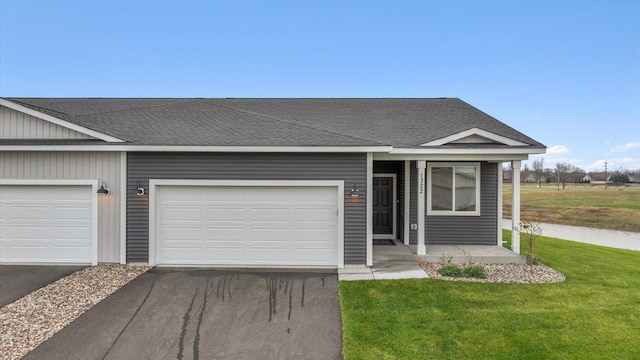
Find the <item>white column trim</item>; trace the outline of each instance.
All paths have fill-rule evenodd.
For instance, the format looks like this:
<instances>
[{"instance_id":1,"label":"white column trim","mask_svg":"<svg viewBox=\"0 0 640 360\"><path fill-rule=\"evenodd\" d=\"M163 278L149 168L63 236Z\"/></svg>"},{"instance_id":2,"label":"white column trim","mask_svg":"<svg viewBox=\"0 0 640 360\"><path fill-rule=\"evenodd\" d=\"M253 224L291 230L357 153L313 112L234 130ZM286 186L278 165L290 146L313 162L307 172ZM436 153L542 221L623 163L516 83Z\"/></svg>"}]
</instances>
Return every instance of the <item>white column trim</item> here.
<instances>
[{"instance_id":1,"label":"white column trim","mask_svg":"<svg viewBox=\"0 0 640 360\"><path fill-rule=\"evenodd\" d=\"M127 152L121 152L120 163L121 180L120 190L121 188L120 201L120 264L126 264L127 236L126 228L127 222L127 156Z\"/></svg>"},{"instance_id":2,"label":"white column trim","mask_svg":"<svg viewBox=\"0 0 640 360\"><path fill-rule=\"evenodd\" d=\"M426 161L421 160L416 162L417 172L418 172L417 176L418 180L416 186L417 186L418 202L418 217L417 221L418 225L417 254L420 255L426 255L425 236L425 196L427 183L426 174L425 176Z\"/></svg>"},{"instance_id":3,"label":"white column trim","mask_svg":"<svg viewBox=\"0 0 640 360\"><path fill-rule=\"evenodd\" d=\"M405 184L404 189L404 228L403 241L405 245L409 245L410 241L410 179L410 161L405 159L404 166L404 180Z\"/></svg>"},{"instance_id":4,"label":"white column trim","mask_svg":"<svg viewBox=\"0 0 640 360\"><path fill-rule=\"evenodd\" d=\"M520 220L520 176L521 160L515 160L510 163L512 163L512 251L518 254L520 253L520 233L516 230L519 226Z\"/></svg>"},{"instance_id":5,"label":"white column trim","mask_svg":"<svg viewBox=\"0 0 640 360\"><path fill-rule=\"evenodd\" d=\"M501 247L503 240L502 232L503 204L503 166L501 162L496 163L498 168L497 171L498 177L497 175L498 180L497 189L497 202L498 200L497 207L497 246Z\"/></svg>"},{"instance_id":6,"label":"white column trim","mask_svg":"<svg viewBox=\"0 0 640 360\"><path fill-rule=\"evenodd\" d=\"M373 237L372 218L372 214L373 172L373 153L367 153L366 186L366 265L370 267L373 265Z\"/></svg>"}]
</instances>

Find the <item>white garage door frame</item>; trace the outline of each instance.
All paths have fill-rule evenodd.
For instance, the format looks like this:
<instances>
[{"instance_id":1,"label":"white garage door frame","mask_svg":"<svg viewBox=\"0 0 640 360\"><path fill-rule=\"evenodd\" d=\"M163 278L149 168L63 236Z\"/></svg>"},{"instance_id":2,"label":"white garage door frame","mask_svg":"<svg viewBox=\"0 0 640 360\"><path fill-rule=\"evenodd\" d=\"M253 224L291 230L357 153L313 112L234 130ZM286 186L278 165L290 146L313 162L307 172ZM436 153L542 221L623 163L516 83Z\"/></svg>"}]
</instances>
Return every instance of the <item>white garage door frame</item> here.
<instances>
[{"instance_id":1,"label":"white garage door frame","mask_svg":"<svg viewBox=\"0 0 640 360\"><path fill-rule=\"evenodd\" d=\"M94 194L91 199L91 219L92 223L91 230L91 265L98 265L98 201L97 197L98 183L98 179L53 179L47 180L37 179L0 179L0 186L5 185L30 186L91 186L91 194Z\"/></svg>"},{"instance_id":2,"label":"white garage door frame","mask_svg":"<svg viewBox=\"0 0 640 360\"><path fill-rule=\"evenodd\" d=\"M337 226L337 265L339 269L344 267L344 180L187 180L165 179L149 179L149 265L152 266L158 265L159 256L158 251L159 251L156 220L158 211L156 197L157 191L156 187L161 186L232 187L336 187L336 194L338 215Z\"/></svg>"}]
</instances>

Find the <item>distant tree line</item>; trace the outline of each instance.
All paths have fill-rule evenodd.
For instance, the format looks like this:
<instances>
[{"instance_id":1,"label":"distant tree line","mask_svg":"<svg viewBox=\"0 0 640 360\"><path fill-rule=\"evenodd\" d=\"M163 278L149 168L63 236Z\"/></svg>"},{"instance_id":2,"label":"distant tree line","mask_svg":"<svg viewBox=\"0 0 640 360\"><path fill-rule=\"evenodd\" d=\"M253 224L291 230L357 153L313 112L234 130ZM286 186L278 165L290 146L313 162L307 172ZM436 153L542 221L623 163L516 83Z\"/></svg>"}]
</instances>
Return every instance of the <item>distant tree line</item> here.
<instances>
[{"instance_id":1,"label":"distant tree line","mask_svg":"<svg viewBox=\"0 0 640 360\"><path fill-rule=\"evenodd\" d=\"M556 183L564 189L568 183L581 184L591 184L595 183L616 185L621 184L626 184L634 182L640 182L640 169L636 170L631 170L619 168L616 170L605 172L605 171L587 172L583 169L567 162L558 163L552 168L545 168L544 159L540 158L533 161L531 169L525 163L520 171L522 182L537 183L539 187L541 183ZM512 170L509 163L503 169L504 180L512 180Z\"/></svg>"}]
</instances>

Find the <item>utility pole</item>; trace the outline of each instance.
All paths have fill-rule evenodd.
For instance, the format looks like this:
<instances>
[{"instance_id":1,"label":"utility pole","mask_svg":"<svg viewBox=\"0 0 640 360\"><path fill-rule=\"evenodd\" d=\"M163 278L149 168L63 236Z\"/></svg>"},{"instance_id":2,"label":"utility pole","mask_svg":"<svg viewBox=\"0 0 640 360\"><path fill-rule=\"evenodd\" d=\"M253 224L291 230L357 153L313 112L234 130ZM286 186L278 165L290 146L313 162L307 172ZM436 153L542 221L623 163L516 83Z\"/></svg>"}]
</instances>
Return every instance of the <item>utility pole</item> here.
<instances>
[{"instance_id":1,"label":"utility pole","mask_svg":"<svg viewBox=\"0 0 640 360\"><path fill-rule=\"evenodd\" d=\"M604 174L605 190L607 187L607 166L608 164L605 160L604 165Z\"/></svg>"}]
</instances>

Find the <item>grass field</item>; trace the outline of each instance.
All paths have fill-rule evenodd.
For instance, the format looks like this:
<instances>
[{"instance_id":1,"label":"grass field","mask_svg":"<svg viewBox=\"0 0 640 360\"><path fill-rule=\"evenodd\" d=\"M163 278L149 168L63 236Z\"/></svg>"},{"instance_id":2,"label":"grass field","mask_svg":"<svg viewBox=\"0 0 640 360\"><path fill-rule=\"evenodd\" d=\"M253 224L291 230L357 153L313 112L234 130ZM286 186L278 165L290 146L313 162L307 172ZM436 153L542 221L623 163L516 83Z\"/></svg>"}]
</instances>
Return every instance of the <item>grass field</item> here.
<instances>
[{"instance_id":1,"label":"grass field","mask_svg":"<svg viewBox=\"0 0 640 360\"><path fill-rule=\"evenodd\" d=\"M640 232L640 186L622 188L598 186L568 184L566 189L558 190L556 184L543 184L541 188L537 188L535 184L526 184L521 187L521 219L539 222L583 226L626 231ZM505 184L503 188L503 216L508 219L511 215L511 184Z\"/></svg>"},{"instance_id":2,"label":"grass field","mask_svg":"<svg viewBox=\"0 0 640 360\"><path fill-rule=\"evenodd\" d=\"M340 282L340 293L343 319L344 359L612 359L640 359L640 253L636 251L620 250L549 238L540 237L535 252L542 257L545 263L564 273L566 282L551 284L491 284L452 282L434 279ZM505 231L504 238L510 240L510 232Z\"/></svg>"}]
</instances>

